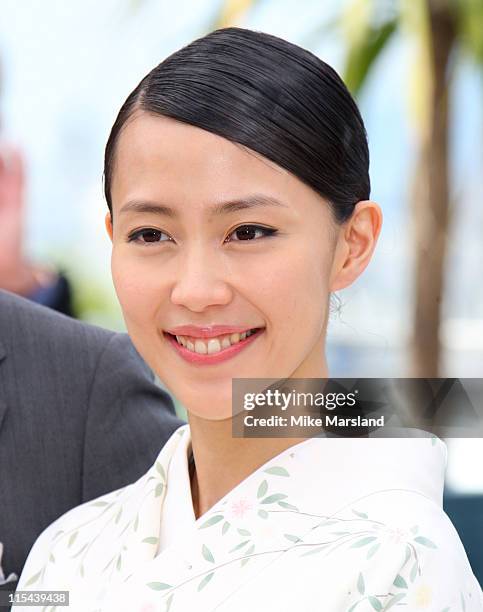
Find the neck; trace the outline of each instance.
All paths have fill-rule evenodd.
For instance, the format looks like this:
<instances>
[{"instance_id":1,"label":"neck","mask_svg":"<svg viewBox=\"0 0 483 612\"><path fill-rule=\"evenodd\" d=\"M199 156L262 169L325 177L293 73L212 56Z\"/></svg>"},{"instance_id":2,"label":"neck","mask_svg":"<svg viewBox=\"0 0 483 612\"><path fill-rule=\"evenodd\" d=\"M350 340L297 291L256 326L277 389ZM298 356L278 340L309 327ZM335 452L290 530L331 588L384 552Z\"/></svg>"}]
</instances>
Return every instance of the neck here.
<instances>
[{"instance_id":1,"label":"neck","mask_svg":"<svg viewBox=\"0 0 483 612\"><path fill-rule=\"evenodd\" d=\"M191 480L192 499L195 516L199 518L228 493L265 463L288 448L305 440L307 438L232 438L232 418L214 421L202 418L188 412L195 466ZM289 378L329 378L324 356L323 364L318 364L317 370L310 372L306 369L297 371Z\"/></svg>"},{"instance_id":2,"label":"neck","mask_svg":"<svg viewBox=\"0 0 483 612\"><path fill-rule=\"evenodd\" d=\"M196 518L201 516L246 478L269 460L293 445L302 442L306 438L275 438L271 439L241 438L232 438L232 424L231 419L219 421L210 421L190 415L189 419L192 441L192 446L195 463L191 483L193 507Z\"/></svg>"}]
</instances>

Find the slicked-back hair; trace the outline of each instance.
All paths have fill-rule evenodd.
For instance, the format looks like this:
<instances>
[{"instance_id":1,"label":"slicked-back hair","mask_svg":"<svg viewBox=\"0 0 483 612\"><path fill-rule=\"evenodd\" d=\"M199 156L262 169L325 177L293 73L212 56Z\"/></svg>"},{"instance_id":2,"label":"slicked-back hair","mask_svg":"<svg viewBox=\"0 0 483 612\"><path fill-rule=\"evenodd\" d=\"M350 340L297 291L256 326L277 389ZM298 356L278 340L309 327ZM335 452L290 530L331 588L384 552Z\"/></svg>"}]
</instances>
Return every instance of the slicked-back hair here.
<instances>
[{"instance_id":1,"label":"slicked-back hair","mask_svg":"<svg viewBox=\"0 0 483 612\"><path fill-rule=\"evenodd\" d=\"M137 110L168 117L205 130L247 147L281 166L314 190L329 203L335 221L342 223L350 217L357 202L370 198L369 157L366 131L358 108L345 85L334 69L307 50L273 35L242 28L231 27L216 30L173 53L147 74L124 102L112 128L105 150L104 188L107 204L112 214L111 185L115 162L116 144L123 126Z\"/></svg>"}]
</instances>

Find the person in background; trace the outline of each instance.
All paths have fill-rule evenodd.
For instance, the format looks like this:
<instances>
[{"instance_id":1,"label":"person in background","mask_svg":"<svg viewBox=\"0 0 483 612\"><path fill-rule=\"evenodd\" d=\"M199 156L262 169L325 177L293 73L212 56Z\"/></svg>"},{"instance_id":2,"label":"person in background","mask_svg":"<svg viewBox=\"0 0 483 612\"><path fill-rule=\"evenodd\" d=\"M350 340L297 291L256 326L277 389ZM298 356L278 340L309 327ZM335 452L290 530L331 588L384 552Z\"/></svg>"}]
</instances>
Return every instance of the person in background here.
<instances>
[{"instance_id":1,"label":"person in background","mask_svg":"<svg viewBox=\"0 0 483 612\"><path fill-rule=\"evenodd\" d=\"M1 143L0 151L0 288L13 292L68 315L73 316L72 295L70 285L65 275L60 271L33 263L26 258L23 247L24 243L23 212L23 199L25 178L23 160L20 151L13 147Z\"/></svg>"}]
</instances>

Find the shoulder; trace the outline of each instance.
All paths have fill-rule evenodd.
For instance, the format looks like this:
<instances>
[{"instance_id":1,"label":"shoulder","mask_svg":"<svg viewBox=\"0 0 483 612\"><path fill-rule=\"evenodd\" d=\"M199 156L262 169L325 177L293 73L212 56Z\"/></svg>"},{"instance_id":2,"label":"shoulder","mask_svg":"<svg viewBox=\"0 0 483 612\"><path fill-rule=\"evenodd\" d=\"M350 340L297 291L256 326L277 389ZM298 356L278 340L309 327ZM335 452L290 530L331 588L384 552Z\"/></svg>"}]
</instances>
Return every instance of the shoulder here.
<instances>
[{"instance_id":1,"label":"shoulder","mask_svg":"<svg viewBox=\"0 0 483 612\"><path fill-rule=\"evenodd\" d=\"M79 346L85 345L91 349L96 348L101 351L116 333L74 319L33 302L25 298L0 290L0 336L7 349L18 349L28 345L34 345L39 349L58 348L59 343L67 348L71 349L74 342Z\"/></svg>"},{"instance_id":2,"label":"shoulder","mask_svg":"<svg viewBox=\"0 0 483 612\"><path fill-rule=\"evenodd\" d=\"M36 589L48 586L48 581L53 569L58 568L54 573L58 579L62 563L67 561L67 556L63 559L62 555L57 554L59 547L69 551L71 558L80 550L85 549L89 542L97 536L102 521L102 517L132 485L128 486L101 496L95 499L72 508L46 527L36 539L30 551L20 577L17 589Z\"/></svg>"},{"instance_id":3,"label":"shoulder","mask_svg":"<svg viewBox=\"0 0 483 612\"><path fill-rule=\"evenodd\" d=\"M154 378L152 371L147 365L134 346L128 334L111 332L109 337L105 343L102 357L99 364L102 368L103 363L108 363L108 370L115 375L121 373L139 374L153 382Z\"/></svg>"},{"instance_id":4,"label":"shoulder","mask_svg":"<svg viewBox=\"0 0 483 612\"><path fill-rule=\"evenodd\" d=\"M67 590L79 583L84 591L90 583L99 586L99 572L105 570L125 550L124 546L129 540L132 553L138 544L145 548L146 538L152 539L152 530L157 528L163 491L166 487L166 477L170 460L177 448L181 437L187 430L187 425L183 425L174 432L148 471L132 483L77 506L65 513L43 530L36 540L29 554L19 581L18 590L38 589ZM60 589L59 585L65 585L68 589Z\"/></svg>"},{"instance_id":5,"label":"shoulder","mask_svg":"<svg viewBox=\"0 0 483 612\"><path fill-rule=\"evenodd\" d=\"M353 523L350 555L358 560L354 565L354 573L359 599L374 597L370 602L376 602L381 576L385 576L387 598L379 600L381 605L406 605L409 610L425 606L435 610L454 609L483 610L483 595L469 563L464 547L453 525L439 503L432 499L415 491L400 489L389 489L376 492L352 504L340 516Z\"/></svg>"},{"instance_id":6,"label":"shoulder","mask_svg":"<svg viewBox=\"0 0 483 612\"><path fill-rule=\"evenodd\" d=\"M355 612L371 610L382 611L402 606L409 611L425 609L441 612L447 610L463 610L477 612L483 611L483 594L470 566L463 547L453 526L441 507L432 500L413 491L387 489L356 500L330 515L318 517L312 528L288 536L294 543L252 586L256 591L250 601L270 596L270 603L285 605L290 604L298 609L313 609L314 602L325 602L324 609L336 609L345 612ZM300 586L294 584L291 578L295 572L305 577Z\"/></svg>"}]
</instances>

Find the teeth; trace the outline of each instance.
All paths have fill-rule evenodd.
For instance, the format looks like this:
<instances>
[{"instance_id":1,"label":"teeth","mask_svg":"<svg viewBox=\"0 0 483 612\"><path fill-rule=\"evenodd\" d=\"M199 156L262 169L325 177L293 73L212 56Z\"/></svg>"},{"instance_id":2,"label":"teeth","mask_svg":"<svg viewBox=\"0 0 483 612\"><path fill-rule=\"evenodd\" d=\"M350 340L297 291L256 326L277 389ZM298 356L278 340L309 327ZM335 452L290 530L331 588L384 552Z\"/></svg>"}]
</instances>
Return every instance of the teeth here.
<instances>
[{"instance_id":1,"label":"teeth","mask_svg":"<svg viewBox=\"0 0 483 612\"><path fill-rule=\"evenodd\" d=\"M207 348L208 352L208 354L213 354L219 352L221 349L221 345L219 340L215 338L211 338L208 342Z\"/></svg>"},{"instance_id":2,"label":"teeth","mask_svg":"<svg viewBox=\"0 0 483 612\"><path fill-rule=\"evenodd\" d=\"M194 342L186 337L178 335L176 337L177 342L191 351L200 354L215 354L245 339L254 333L253 330L241 333L235 333L205 340L193 338Z\"/></svg>"},{"instance_id":3,"label":"teeth","mask_svg":"<svg viewBox=\"0 0 483 612\"><path fill-rule=\"evenodd\" d=\"M208 350L206 344L201 340L197 339L195 342L195 352L201 354L207 354Z\"/></svg>"},{"instance_id":4,"label":"teeth","mask_svg":"<svg viewBox=\"0 0 483 612\"><path fill-rule=\"evenodd\" d=\"M230 339L227 337L225 337L222 339L221 346L222 349L229 348L231 345Z\"/></svg>"}]
</instances>

